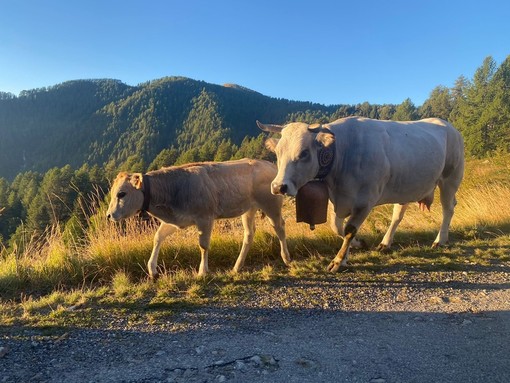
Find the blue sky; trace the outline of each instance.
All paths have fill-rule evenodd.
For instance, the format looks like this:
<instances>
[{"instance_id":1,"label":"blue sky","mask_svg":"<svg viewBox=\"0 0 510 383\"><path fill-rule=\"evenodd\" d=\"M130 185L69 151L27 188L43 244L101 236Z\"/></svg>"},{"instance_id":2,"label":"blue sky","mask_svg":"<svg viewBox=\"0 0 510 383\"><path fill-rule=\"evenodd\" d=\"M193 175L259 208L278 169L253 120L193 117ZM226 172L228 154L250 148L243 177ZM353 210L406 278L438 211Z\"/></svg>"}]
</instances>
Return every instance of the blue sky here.
<instances>
[{"instance_id":1,"label":"blue sky","mask_svg":"<svg viewBox=\"0 0 510 383\"><path fill-rule=\"evenodd\" d=\"M235 83L250 88L268 96L330 104L381 103L400 103L408 97L418 106L426 100L434 86L441 85L451 87L461 74L470 79L485 57L492 56L499 65L510 53L510 0L463 1L435 0L300 1L184 0L179 1L83 0L0 0L0 90L17 94L22 90L54 85L68 80L95 78L115 78L132 85L167 76L184 76L216 84Z\"/></svg>"}]
</instances>

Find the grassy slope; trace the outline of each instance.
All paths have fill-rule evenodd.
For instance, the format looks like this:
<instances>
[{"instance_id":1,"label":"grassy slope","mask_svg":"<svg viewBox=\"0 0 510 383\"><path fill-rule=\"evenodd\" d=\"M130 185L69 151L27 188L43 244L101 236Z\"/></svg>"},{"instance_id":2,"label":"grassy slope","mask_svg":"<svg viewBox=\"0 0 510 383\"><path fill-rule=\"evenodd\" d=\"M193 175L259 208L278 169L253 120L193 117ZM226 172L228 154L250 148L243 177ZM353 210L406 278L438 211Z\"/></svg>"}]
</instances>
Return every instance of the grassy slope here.
<instances>
[{"instance_id":1,"label":"grassy slope","mask_svg":"<svg viewBox=\"0 0 510 383\"><path fill-rule=\"evenodd\" d=\"M145 265L151 250L154 226L142 225L134 219L123 225L114 225L104 220L102 208L91 218L85 241L75 242L56 228L48 232L45 241L32 241L28 238L25 252L3 250L0 260L0 325L20 324L35 325L67 325L92 326L97 322L98 314L118 307L120 315L157 321L160 316L169 316L175 310L213 302L233 300L254 288L266 289L269 282L302 277L322 279L327 264L339 249L341 242L325 224L311 232L306 225L295 223L293 202L288 200L285 209L289 247L295 261L290 269L285 268L279 256L279 244L266 219L258 219L258 229L254 245L248 256L244 273L232 276L228 270L233 266L242 242L242 227L240 219L218 222L214 231L209 261L212 274L203 279L195 276L199 261L196 229L192 228L179 232L168 241L161 252L159 262L163 276L155 284L148 280ZM408 211L397 233L392 252L384 254L372 250L382 238L391 218L391 206L381 206L374 210L362 228L361 234L371 249L352 251L350 273L333 276L339 281L350 279L397 279L416 269L424 271L463 270L468 266L509 265L508 249L510 245L510 213L506 207L510 196L510 157L499 157L488 160L470 160L467 164L465 180L458 194L458 204L451 228L451 244L448 248L430 249L440 223L441 211L439 203L434 203L430 213L423 213L414 205Z\"/></svg>"}]
</instances>

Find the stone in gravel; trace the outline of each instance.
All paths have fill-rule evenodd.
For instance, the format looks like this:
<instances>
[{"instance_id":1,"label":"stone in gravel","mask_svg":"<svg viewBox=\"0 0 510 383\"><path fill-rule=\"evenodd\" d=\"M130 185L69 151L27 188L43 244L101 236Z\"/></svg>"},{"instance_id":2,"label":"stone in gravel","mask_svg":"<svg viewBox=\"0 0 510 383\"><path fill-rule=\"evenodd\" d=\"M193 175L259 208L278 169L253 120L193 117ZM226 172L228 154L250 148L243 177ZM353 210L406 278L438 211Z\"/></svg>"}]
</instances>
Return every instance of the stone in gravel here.
<instances>
[{"instance_id":1,"label":"stone in gravel","mask_svg":"<svg viewBox=\"0 0 510 383\"><path fill-rule=\"evenodd\" d=\"M273 356L271 355L260 355L260 358L263 365L268 366L273 366L277 365L277 363Z\"/></svg>"},{"instance_id":2,"label":"stone in gravel","mask_svg":"<svg viewBox=\"0 0 510 383\"><path fill-rule=\"evenodd\" d=\"M235 365L235 369L241 372L246 372L248 368L247 367L245 363L241 360L236 360Z\"/></svg>"},{"instance_id":3,"label":"stone in gravel","mask_svg":"<svg viewBox=\"0 0 510 383\"><path fill-rule=\"evenodd\" d=\"M261 356L255 355L251 357L250 360L252 362L257 366L260 366L262 363L262 361L260 357Z\"/></svg>"},{"instance_id":4,"label":"stone in gravel","mask_svg":"<svg viewBox=\"0 0 510 383\"><path fill-rule=\"evenodd\" d=\"M439 304L443 303L443 299L439 298L441 297L434 296L429 298L429 302L432 304Z\"/></svg>"},{"instance_id":5,"label":"stone in gravel","mask_svg":"<svg viewBox=\"0 0 510 383\"><path fill-rule=\"evenodd\" d=\"M0 359L4 357L9 352L9 348L6 346L1 346L0 349Z\"/></svg>"},{"instance_id":6,"label":"stone in gravel","mask_svg":"<svg viewBox=\"0 0 510 383\"><path fill-rule=\"evenodd\" d=\"M203 346L199 346L195 348L195 350L198 355L202 354L205 349L205 346L201 345Z\"/></svg>"},{"instance_id":7,"label":"stone in gravel","mask_svg":"<svg viewBox=\"0 0 510 383\"><path fill-rule=\"evenodd\" d=\"M385 383L386 381L385 379L381 378L373 378L375 379L371 379L370 382L371 383Z\"/></svg>"},{"instance_id":8,"label":"stone in gravel","mask_svg":"<svg viewBox=\"0 0 510 383\"><path fill-rule=\"evenodd\" d=\"M295 362L295 363L304 368L315 368L317 367L317 363L315 361L305 358L298 358Z\"/></svg>"}]
</instances>

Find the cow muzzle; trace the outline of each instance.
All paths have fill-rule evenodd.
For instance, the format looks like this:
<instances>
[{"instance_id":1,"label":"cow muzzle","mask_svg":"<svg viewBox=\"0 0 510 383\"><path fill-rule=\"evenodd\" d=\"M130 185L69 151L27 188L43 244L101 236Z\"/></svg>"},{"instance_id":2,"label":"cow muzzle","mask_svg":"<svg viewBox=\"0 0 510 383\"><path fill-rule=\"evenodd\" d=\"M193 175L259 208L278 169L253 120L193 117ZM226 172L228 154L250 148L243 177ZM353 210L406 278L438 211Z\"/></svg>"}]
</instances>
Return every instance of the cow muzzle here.
<instances>
[{"instance_id":1,"label":"cow muzzle","mask_svg":"<svg viewBox=\"0 0 510 383\"><path fill-rule=\"evenodd\" d=\"M287 184L273 183L271 184L272 190L272 194L277 195L283 195L287 194L288 190L289 189Z\"/></svg>"},{"instance_id":2,"label":"cow muzzle","mask_svg":"<svg viewBox=\"0 0 510 383\"><path fill-rule=\"evenodd\" d=\"M119 220L118 217L114 216L112 213L108 212L107 211L106 218L109 220L113 222L117 222Z\"/></svg>"}]
</instances>

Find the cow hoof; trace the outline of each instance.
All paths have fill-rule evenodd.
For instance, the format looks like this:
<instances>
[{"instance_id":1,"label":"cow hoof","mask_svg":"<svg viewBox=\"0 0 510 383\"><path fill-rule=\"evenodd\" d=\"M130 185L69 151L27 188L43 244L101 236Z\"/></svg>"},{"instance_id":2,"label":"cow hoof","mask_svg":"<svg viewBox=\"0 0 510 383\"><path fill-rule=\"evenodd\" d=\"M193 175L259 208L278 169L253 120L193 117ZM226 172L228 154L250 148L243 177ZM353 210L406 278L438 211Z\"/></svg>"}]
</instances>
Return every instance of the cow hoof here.
<instances>
[{"instance_id":1,"label":"cow hoof","mask_svg":"<svg viewBox=\"0 0 510 383\"><path fill-rule=\"evenodd\" d=\"M387 253L391 252L391 247L383 244L379 244L376 250L382 253Z\"/></svg>"},{"instance_id":2,"label":"cow hoof","mask_svg":"<svg viewBox=\"0 0 510 383\"><path fill-rule=\"evenodd\" d=\"M448 243L443 243L443 244L436 242L434 242L431 247L434 249L444 247L448 247Z\"/></svg>"},{"instance_id":3,"label":"cow hoof","mask_svg":"<svg viewBox=\"0 0 510 383\"><path fill-rule=\"evenodd\" d=\"M155 274L150 274L150 279L152 282L156 282L159 279L160 275L159 273L153 273Z\"/></svg>"}]
</instances>

